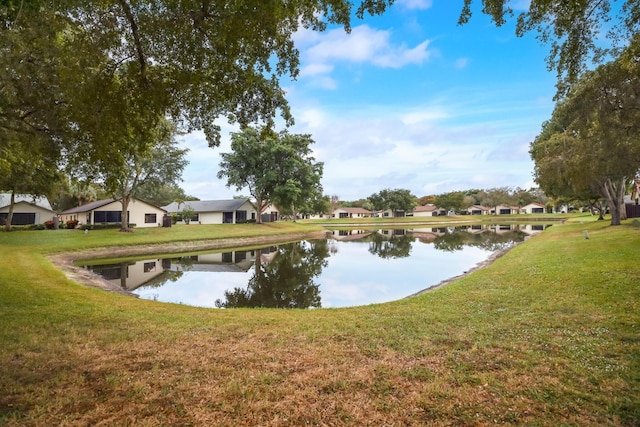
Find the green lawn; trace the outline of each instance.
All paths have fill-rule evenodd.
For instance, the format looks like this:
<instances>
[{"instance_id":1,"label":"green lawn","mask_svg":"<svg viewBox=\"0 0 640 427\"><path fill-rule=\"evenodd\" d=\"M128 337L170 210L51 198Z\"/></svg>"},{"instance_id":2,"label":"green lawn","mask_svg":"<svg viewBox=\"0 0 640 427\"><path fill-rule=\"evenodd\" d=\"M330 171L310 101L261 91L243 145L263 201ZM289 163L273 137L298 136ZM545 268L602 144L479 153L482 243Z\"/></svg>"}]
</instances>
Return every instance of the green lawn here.
<instances>
[{"instance_id":1,"label":"green lawn","mask_svg":"<svg viewBox=\"0 0 640 427\"><path fill-rule=\"evenodd\" d=\"M257 235L287 235L318 230L314 224L226 225L142 229L123 234L113 230L83 232L70 230L0 233L0 426L172 425L273 425L485 425L498 423L516 425L636 425L640 424L640 232L628 221L616 228L583 216L571 223L555 225L504 255L492 265L437 290L393 303L346 309L293 310L207 309L159 303L113 294L73 283L50 263L47 254L100 247L232 238L231 242Z\"/></svg>"}]
</instances>

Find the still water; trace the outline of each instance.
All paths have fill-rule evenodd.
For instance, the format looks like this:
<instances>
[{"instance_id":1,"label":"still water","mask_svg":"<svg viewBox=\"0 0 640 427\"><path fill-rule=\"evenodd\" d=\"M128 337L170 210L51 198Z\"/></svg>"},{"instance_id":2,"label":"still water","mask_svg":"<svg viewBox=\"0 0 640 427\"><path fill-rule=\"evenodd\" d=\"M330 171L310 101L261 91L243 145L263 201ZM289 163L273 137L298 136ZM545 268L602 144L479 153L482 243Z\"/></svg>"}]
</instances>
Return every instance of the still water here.
<instances>
[{"instance_id":1,"label":"still water","mask_svg":"<svg viewBox=\"0 0 640 427\"><path fill-rule=\"evenodd\" d=\"M544 229L546 225L513 224L508 225L378 230L336 230L326 239L301 241L257 249L177 255L167 258L149 256L144 259L103 264L98 261L84 261L83 265L108 280L146 299L205 307L272 307L285 308L344 307L386 302L400 299L436 285L442 281L463 273L485 260L494 252L508 247Z\"/></svg>"}]
</instances>

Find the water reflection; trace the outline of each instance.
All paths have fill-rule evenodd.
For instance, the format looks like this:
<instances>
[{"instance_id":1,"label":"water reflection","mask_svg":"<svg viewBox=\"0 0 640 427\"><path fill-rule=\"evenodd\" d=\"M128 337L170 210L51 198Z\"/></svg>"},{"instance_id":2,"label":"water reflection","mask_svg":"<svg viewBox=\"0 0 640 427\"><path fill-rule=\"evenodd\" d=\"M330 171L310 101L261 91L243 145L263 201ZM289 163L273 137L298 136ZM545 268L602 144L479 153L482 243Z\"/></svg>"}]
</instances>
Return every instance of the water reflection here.
<instances>
[{"instance_id":1,"label":"water reflection","mask_svg":"<svg viewBox=\"0 0 640 427\"><path fill-rule=\"evenodd\" d=\"M244 307L295 308L321 307L319 285L313 281L326 266L329 253L329 248L326 240L315 240L309 242L305 241L283 245L276 249L276 255L270 262L263 262L259 257L254 264L254 273L245 289L237 287L230 291L224 291L225 302L218 298L215 302L215 306L221 308Z\"/></svg>"},{"instance_id":2,"label":"water reflection","mask_svg":"<svg viewBox=\"0 0 640 427\"><path fill-rule=\"evenodd\" d=\"M241 307L298 308L352 306L396 300L437 284L441 281L460 274L486 259L492 252L503 249L544 229L545 225L510 224L504 225L377 230L334 230L329 239L298 242L252 250L196 254L122 262L112 264L86 263L85 267L101 275L107 280L137 294L142 298L199 306L224 308Z\"/></svg>"}]
</instances>

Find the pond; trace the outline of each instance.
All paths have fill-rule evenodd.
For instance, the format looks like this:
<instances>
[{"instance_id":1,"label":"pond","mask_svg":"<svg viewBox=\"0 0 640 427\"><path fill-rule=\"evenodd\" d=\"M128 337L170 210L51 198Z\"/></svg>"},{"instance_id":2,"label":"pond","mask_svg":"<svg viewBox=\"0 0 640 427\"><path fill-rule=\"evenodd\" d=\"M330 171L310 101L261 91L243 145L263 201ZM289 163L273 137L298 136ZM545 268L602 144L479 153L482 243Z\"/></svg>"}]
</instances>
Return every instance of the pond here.
<instances>
[{"instance_id":1,"label":"pond","mask_svg":"<svg viewBox=\"0 0 640 427\"><path fill-rule=\"evenodd\" d=\"M107 280L146 299L212 308L253 307L294 308L345 307L387 302L401 299L434 286L449 278L462 274L487 259L494 252L505 249L544 229L549 225L535 224L510 224L506 225L478 225L461 227L372 230L332 230L327 239L307 240L255 249L175 255L162 258L151 256L136 260L131 259L103 264L98 260L82 262L83 266L102 276Z\"/></svg>"}]
</instances>

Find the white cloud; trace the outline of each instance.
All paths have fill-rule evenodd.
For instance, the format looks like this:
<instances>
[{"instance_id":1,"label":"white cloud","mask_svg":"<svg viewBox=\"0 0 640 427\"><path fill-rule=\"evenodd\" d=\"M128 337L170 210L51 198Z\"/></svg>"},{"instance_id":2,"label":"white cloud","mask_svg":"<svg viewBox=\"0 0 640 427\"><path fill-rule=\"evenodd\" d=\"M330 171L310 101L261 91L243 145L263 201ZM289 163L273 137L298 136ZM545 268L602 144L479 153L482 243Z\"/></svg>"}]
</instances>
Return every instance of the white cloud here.
<instances>
[{"instance_id":1,"label":"white cloud","mask_svg":"<svg viewBox=\"0 0 640 427\"><path fill-rule=\"evenodd\" d=\"M314 37L307 34L312 31L303 29L296 34L296 41L302 51L303 61L300 73L300 77L316 76L331 73L334 69L334 63L362 64L369 64L384 68L401 68L410 64L421 64L428 60L431 54L428 39L411 48L404 44L394 45L391 41L392 31L374 29L365 24L353 28L350 34L345 33L343 29L334 29L324 33L314 33Z\"/></svg>"},{"instance_id":2,"label":"white cloud","mask_svg":"<svg viewBox=\"0 0 640 427\"><path fill-rule=\"evenodd\" d=\"M413 10L424 10L428 9L432 7L432 0L397 0L397 4L402 7L406 9Z\"/></svg>"}]
</instances>

